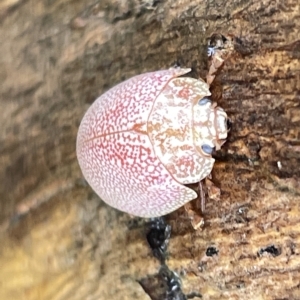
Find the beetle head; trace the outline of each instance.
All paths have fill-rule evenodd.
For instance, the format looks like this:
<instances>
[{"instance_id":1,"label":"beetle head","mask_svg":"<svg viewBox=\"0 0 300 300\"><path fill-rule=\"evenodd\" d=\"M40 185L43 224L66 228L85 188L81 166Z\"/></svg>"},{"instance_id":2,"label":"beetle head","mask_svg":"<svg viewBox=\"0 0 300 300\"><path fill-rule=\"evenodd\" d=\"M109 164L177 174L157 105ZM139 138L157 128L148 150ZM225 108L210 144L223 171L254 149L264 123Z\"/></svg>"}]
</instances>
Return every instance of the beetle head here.
<instances>
[{"instance_id":1,"label":"beetle head","mask_svg":"<svg viewBox=\"0 0 300 300\"><path fill-rule=\"evenodd\" d=\"M228 124L228 118L226 113L221 107L217 107L216 103L213 103L206 97L199 100L198 103L194 105L193 110L193 126L194 142L197 149L200 153L206 156L211 156L213 149L219 150L225 142L227 137L227 133L229 129Z\"/></svg>"}]
</instances>

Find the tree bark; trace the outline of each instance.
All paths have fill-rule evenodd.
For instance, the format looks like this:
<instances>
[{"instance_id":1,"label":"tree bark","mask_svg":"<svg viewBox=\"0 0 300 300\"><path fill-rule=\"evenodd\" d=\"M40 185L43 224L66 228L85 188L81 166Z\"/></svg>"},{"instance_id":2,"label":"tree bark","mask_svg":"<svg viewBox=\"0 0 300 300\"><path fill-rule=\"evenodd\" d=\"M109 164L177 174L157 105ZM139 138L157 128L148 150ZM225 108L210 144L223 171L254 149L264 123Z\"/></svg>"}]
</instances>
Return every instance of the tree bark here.
<instances>
[{"instance_id":1,"label":"tree bark","mask_svg":"<svg viewBox=\"0 0 300 300\"><path fill-rule=\"evenodd\" d=\"M150 279L158 273L159 263L153 256L146 240L144 220L134 219L105 205L85 183L76 160L75 143L78 126L84 113L97 96L117 83L140 73L172 67L175 63L183 67L192 67L194 77L205 77L207 70L207 41L213 33L234 36L235 49L212 85L213 97L226 111L233 123L227 142L216 155L216 161L212 174L213 181L221 190L220 201L208 199L204 213L205 225L201 232L193 229L183 208L171 214L166 219L172 227L167 266L181 276L182 284L181 289L186 296L196 299L300 299L300 206L300 91L300 40L299 36L300 10L298 0L239 1L233 0L192 1L118 0L85 1L65 0L48 1L26 0L7 0L0 4L0 76L1 80L0 177L1 233L0 254L0 298L25 300L56 299L159 299L149 292L152 283Z\"/></svg>"}]
</instances>

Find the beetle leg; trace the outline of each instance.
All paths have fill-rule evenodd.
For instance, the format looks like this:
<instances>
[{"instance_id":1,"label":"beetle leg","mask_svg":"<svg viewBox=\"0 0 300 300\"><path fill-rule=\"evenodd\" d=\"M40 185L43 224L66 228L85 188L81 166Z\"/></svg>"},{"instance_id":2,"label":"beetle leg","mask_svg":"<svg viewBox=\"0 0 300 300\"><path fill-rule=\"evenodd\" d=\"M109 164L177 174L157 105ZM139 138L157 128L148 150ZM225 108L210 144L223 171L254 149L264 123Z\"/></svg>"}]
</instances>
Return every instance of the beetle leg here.
<instances>
[{"instance_id":1,"label":"beetle leg","mask_svg":"<svg viewBox=\"0 0 300 300\"><path fill-rule=\"evenodd\" d=\"M204 192L202 181L200 181L199 184L199 192L201 207L201 212L203 213L205 210L206 199L205 196L205 190Z\"/></svg>"},{"instance_id":2,"label":"beetle leg","mask_svg":"<svg viewBox=\"0 0 300 300\"><path fill-rule=\"evenodd\" d=\"M221 191L220 188L215 185L212 180L209 180L212 178L207 178L209 177L205 178L205 186L207 190L207 194L209 198L210 199L217 200L221 199L220 198Z\"/></svg>"},{"instance_id":3,"label":"beetle leg","mask_svg":"<svg viewBox=\"0 0 300 300\"><path fill-rule=\"evenodd\" d=\"M219 68L223 65L224 61L224 60L222 57L222 50L216 49L215 50L211 56L211 64L206 78L207 80L207 84L210 86L213 81Z\"/></svg>"},{"instance_id":4,"label":"beetle leg","mask_svg":"<svg viewBox=\"0 0 300 300\"><path fill-rule=\"evenodd\" d=\"M197 204L199 203L199 198L196 199L192 201L186 203L184 206L192 225L195 230L201 229L204 225L204 219L202 215L203 209L204 207L205 209L205 194L203 189L202 188L202 184L200 180L199 185L200 196L199 194L200 200L200 208ZM200 186L201 184L201 188L200 190Z\"/></svg>"},{"instance_id":5,"label":"beetle leg","mask_svg":"<svg viewBox=\"0 0 300 300\"><path fill-rule=\"evenodd\" d=\"M219 68L223 65L224 61L231 52L232 52L233 48L233 44L232 37L226 37L220 34L213 34L210 39L208 47L208 56L211 57L209 70L206 78L207 80L207 84L210 85L213 81Z\"/></svg>"}]
</instances>

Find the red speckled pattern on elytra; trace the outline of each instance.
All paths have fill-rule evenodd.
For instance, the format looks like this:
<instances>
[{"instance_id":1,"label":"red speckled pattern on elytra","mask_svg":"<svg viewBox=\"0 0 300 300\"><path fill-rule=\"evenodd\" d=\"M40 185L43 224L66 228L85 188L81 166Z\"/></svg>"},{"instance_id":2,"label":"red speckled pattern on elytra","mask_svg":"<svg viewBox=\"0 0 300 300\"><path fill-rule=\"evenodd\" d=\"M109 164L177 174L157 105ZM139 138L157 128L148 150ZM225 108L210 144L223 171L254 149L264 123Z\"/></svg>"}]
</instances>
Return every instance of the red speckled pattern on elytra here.
<instances>
[{"instance_id":1,"label":"red speckled pattern on elytra","mask_svg":"<svg viewBox=\"0 0 300 300\"><path fill-rule=\"evenodd\" d=\"M177 182L169 173L155 154L153 147L146 132L146 124L154 102L156 98L170 79L188 72L190 69L170 69L136 76L114 87L97 99L85 114L80 126L77 139L77 155L83 174L90 185L103 200L113 207L137 216L146 217L152 217L164 215L178 208L196 197L196 193L192 190Z\"/></svg>"}]
</instances>

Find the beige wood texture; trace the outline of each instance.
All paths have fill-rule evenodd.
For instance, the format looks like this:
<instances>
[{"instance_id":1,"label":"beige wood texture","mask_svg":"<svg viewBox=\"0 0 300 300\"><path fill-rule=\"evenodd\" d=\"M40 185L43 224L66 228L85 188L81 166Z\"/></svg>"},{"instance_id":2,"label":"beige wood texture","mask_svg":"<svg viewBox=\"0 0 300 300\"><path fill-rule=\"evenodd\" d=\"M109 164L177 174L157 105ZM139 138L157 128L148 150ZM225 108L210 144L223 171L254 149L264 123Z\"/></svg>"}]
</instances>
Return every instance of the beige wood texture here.
<instances>
[{"instance_id":1,"label":"beige wood texture","mask_svg":"<svg viewBox=\"0 0 300 300\"><path fill-rule=\"evenodd\" d=\"M76 160L75 143L77 129L84 112L97 96L115 84L136 74L169 67L177 63L184 67L192 67L194 77L205 77L207 70L207 40L215 32L236 36L235 51L226 63L213 86L214 99L225 109L234 123L228 140L216 157L217 161L212 174L214 183L221 189L221 199L207 201L205 216L206 225L202 231L194 231L183 208L167 217L173 229L169 249L168 266L179 274L182 280L182 289L186 295L202 295L202 299L300 299L300 263L300 167L300 9L298 0L268 0L258 1L214 0L210 1L182 0L108 0L95 1L47 0L5 0L0 3L0 199L0 299L13 300L150 299L138 282L158 272L159 264L153 257L146 241L143 223L106 206L84 182ZM219 254L212 257L206 256L207 247L214 247Z\"/></svg>"}]
</instances>

